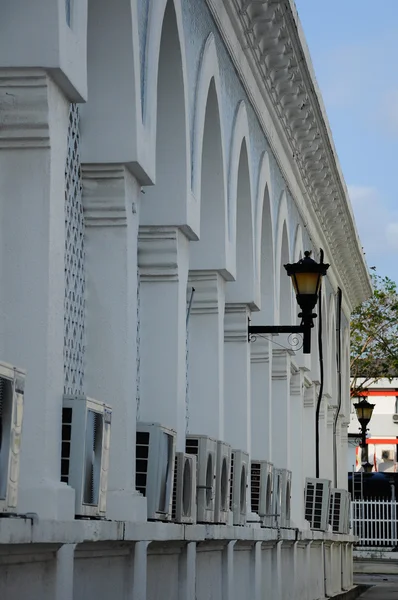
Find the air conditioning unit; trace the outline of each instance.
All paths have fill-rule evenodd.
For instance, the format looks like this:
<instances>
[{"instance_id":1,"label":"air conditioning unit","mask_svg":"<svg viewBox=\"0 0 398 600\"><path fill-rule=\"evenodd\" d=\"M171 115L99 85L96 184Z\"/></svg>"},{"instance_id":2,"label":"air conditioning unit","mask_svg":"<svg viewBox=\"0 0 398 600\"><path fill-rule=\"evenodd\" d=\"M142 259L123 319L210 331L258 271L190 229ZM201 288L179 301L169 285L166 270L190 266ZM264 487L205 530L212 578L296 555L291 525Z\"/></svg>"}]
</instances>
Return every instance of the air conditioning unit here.
<instances>
[{"instance_id":1,"label":"air conditioning unit","mask_svg":"<svg viewBox=\"0 0 398 600\"><path fill-rule=\"evenodd\" d=\"M136 427L136 489L147 498L147 520L161 520L166 521L171 520L172 510L172 497L175 461L176 432L157 423L149 423L137 422Z\"/></svg>"},{"instance_id":2,"label":"air conditioning unit","mask_svg":"<svg viewBox=\"0 0 398 600\"><path fill-rule=\"evenodd\" d=\"M108 481L111 417L112 411L111 407L101 402L85 396L76 396L68 395L63 398L62 426L61 481L66 483L75 490L75 516L80 517L104 518L106 513L106 500Z\"/></svg>"},{"instance_id":3,"label":"air conditioning unit","mask_svg":"<svg viewBox=\"0 0 398 600\"><path fill-rule=\"evenodd\" d=\"M398 414L393 414L392 417L392 419L394 423L398 423Z\"/></svg>"},{"instance_id":4,"label":"air conditioning unit","mask_svg":"<svg viewBox=\"0 0 398 600\"><path fill-rule=\"evenodd\" d=\"M172 520L178 523L192 524L196 523L197 510L196 501L196 457L181 452L177 452L175 457L174 478L172 504Z\"/></svg>"},{"instance_id":5,"label":"air conditioning unit","mask_svg":"<svg viewBox=\"0 0 398 600\"><path fill-rule=\"evenodd\" d=\"M14 513L17 506L20 451L22 428L24 397L25 374L23 370L4 363L0 363L0 513Z\"/></svg>"},{"instance_id":6,"label":"air conditioning unit","mask_svg":"<svg viewBox=\"0 0 398 600\"><path fill-rule=\"evenodd\" d=\"M215 499L216 466L217 456L217 440L203 435L188 434L186 438L186 453L195 455L197 460L197 523L214 523Z\"/></svg>"},{"instance_id":7,"label":"air conditioning unit","mask_svg":"<svg viewBox=\"0 0 398 600\"><path fill-rule=\"evenodd\" d=\"M381 454L383 460L388 461L393 461L394 459L394 451L390 449L382 449Z\"/></svg>"},{"instance_id":8,"label":"air conditioning unit","mask_svg":"<svg viewBox=\"0 0 398 600\"><path fill-rule=\"evenodd\" d=\"M231 457L231 478L230 501L230 510L232 511L233 519L233 525L245 525L247 516L247 487L249 468L249 456L247 453L240 450L232 450Z\"/></svg>"},{"instance_id":9,"label":"air conditioning unit","mask_svg":"<svg viewBox=\"0 0 398 600\"><path fill-rule=\"evenodd\" d=\"M230 479L231 475L231 446L221 441L217 441L217 455L216 478L215 504L214 523L228 523L229 511Z\"/></svg>"},{"instance_id":10,"label":"air conditioning unit","mask_svg":"<svg viewBox=\"0 0 398 600\"><path fill-rule=\"evenodd\" d=\"M263 518L263 525L271 527L273 523L272 512L273 514L272 499L273 473L273 464L267 461L263 461L251 460L251 511Z\"/></svg>"},{"instance_id":11,"label":"air conditioning unit","mask_svg":"<svg viewBox=\"0 0 398 600\"><path fill-rule=\"evenodd\" d=\"M305 495L305 518L310 524L311 529L323 531L326 531L328 526L329 512L329 500L331 484L330 480L306 478Z\"/></svg>"},{"instance_id":12,"label":"air conditioning unit","mask_svg":"<svg viewBox=\"0 0 398 600\"><path fill-rule=\"evenodd\" d=\"M350 500L350 495L348 491L343 489L331 489L330 492L329 521L328 521L331 526L334 533L349 534L349 522Z\"/></svg>"}]
</instances>

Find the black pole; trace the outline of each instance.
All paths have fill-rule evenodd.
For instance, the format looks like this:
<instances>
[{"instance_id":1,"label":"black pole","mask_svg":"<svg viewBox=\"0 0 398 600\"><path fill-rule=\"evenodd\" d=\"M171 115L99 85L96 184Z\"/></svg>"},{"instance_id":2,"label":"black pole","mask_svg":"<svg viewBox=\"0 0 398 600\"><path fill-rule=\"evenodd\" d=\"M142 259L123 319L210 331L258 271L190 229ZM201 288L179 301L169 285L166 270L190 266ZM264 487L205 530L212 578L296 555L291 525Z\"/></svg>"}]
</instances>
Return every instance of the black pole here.
<instances>
[{"instance_id":1,"label":"black pole","mask_svg":"<svg viewBox=\"0 0 398 600\"><path fill-rule=\"evenodd\" d=\"M319 307L318 312L319 316L318 339L319 358L320 376L320 385L317 404L316 411L316 478L319 478L320 467L319 464L319 417L322 398L323 391L324 377L323 352L322 337L322 285L319 292L319 302L318 300ZM323 263L323 259L324 253L322 249L320 249L320 262Z\"/></svg>"}]
</instances>

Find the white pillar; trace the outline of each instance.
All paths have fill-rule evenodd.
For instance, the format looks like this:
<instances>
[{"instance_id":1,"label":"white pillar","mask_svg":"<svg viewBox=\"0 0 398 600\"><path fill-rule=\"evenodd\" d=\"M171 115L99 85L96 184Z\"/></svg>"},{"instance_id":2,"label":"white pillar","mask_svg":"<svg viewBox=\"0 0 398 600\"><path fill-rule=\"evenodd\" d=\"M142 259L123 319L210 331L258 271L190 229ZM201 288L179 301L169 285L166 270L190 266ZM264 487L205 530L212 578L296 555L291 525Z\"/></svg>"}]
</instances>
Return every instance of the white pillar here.
<instances>
[{"instance_id":1,"label":"white pillar","mask_svg":"<svg viewBox=\"0 0 398 600\"><path fill-rule=\"evenodd\" d=\"M338 487L342 489L348 489L348 473L347 464L348 442L348 431L349 421L346 420L346 417L342 417L340 423L340 450L338 456L339 456L337 480L338 482Z\"/></svg>"},{"instance_id":2,"label":"white pillar","mask_svg":"<svg viewBox=\"0 0 398 600\"><path fill-rule=\"evenodd\" d=\"M317 398L316 397L316 385L305 385L304 394L303 423L303 477L314 478L316 473L316 456L315 433L315 415Z\"/></svg>"},{"instance_id":3,"label":"white pillar","mask_svg":"<svg viewBox=\"0 0 398 600\"><path fill-rule=\"evenodd\" d=\"M110 404L113 408L107 507L107 518L121 521L146 520L145 498L135 492L136 400L136 331L137 309L137 245L140 186L124 165L106 165L98 164L83 166L83 195L86 235L87 339L85 382L88 395Z\"/></svg>"},{"instance_id":4,"label":"white pillar","mask_svg":"<svg viewBox=\"0 0 398 600\"><path fill-rule=\"evenodd\" d=\"M61 418L64 375L64 313L65 179L69 103L56 84L41 70L0 70L0 94L1 116L0 136L1 268L2 281L1 290L0 343L1 359L26 369L25 405L21 451L21 461L18 512L36 512L42 519L74 519L74 491L60 480Z\"/></svg>"},{"instance_id":5,"label":"white pillar","mask_svg":"<svg viewBox=\"0 0 398 600\"><path fill-rule=\"evenodd\" d=\"M138 256L141 282L140 293L141 315L141 383L140 420L157 422L177 430L177 451L185 450L186 417L185 397L186 393L186 301L189 255L189 241L179 229L170 227L145 227L139 229Z\"/></svg>"},{"instance_id":6,"label":"white pillar","mask_svg":"<svg viewBox=\"0 0 398 600\"><path fill-rule=\"evenodd\" d=\"M328 470L328 462L329 458L328 454L329 450L327 440L327 400L324 395L321 400L319 415L319 478L326 478Z\"/></svg>"},{"instance_id":7,"label":"white pillar","mask_svg":"<svg viewBox=\"0 0 398 600\"><path fill-rule=\"evenodd\" d=\"M333 475L334 473L334 454L333 433L333 429L336 407L329 404L327 406L327 414L326 418L327 430L327 467L326 476L332 483L334 485L333 481L334 479Z\"/></svg>"},{"instance_id":8,"label":"white pillar","mask_svg":"<svg viewBox=\"0 0 398 600\"><path fill-rule=\"evenodd\" d=\"M225 329L224 333L225 347L225 382L224 386L225 400L224 408L225 426L225 441L231 444L234 449L239 449L250 453L251 447L250 386L250 349L248 341L248 324L249 310L246 304L226 304L225 311Z\"/></svg>"},{"instance_id":9,"label":"white pillar","mask_svg":"<svg viewBox=\"0 0 398 600\"><path fill-rule=\"evenodd\" d=\"M303 462L303 395L304 387L302 370L297 368L291 377L290 386L290 433L289 437L291 441L290 454L290 467L292 471L292 490L291 513L293 525L300 528L304 526L304 478L303 473L304 469Z\"/></svg>"},{"instance_id":10,"label":"white pillar","mask_svg":"<svg viewBox=\"0 0 398 600\"><path fill-rule=\"evenodd\" d=\"M225 298L225 281L217 271L190 271L188 281L188 300L190 295L190 288L195 288L189 321L189 385L187 415L189 433L205 434L221 440L224 436L224 320Z\"/></svg>"},{"instance_id":11,"label":"white pillar","mask_svg":"<svg viewBox=\"0 0 398 600\"><path fill-rule=\"evenodd\" d=\"M291 361L289 351L282 349L273 350L272 367L272 453L274 467L290 469L290 389Z\"/></svg>"},{"instance_id":12,"label":"white pillar","mask_svg":"<svg viewBox=\"0 0 398 600\"><path fill-rule=\"evenodd\" d=\"M272 355L271 342L259 337L250 343L251 357L251 450L253 458L257 460L267 460L272 461Z\"/></svg>"}]
</instances>

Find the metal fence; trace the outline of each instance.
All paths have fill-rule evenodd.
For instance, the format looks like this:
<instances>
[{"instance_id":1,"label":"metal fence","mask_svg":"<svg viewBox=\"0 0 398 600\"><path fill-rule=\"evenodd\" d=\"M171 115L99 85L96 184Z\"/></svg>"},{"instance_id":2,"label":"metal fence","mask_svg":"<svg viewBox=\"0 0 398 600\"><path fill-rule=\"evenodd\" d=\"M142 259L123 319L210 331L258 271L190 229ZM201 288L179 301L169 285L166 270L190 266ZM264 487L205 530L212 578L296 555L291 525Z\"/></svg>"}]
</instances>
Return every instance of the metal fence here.
<instances>
[{"instance_id":1,"label":"metal fence","mask_svg":"<svg viewBox=\"0 0 398 600\"><path fill-rule=\"evenodd\" d=\"M355 500L351 502L351 525L354 535L359 538L359 544L363 546L368 546L393 547L398 545L398 533L397 518L398 510L396 500L367 499L365 500Z\"/></svg>"}]
</instances>

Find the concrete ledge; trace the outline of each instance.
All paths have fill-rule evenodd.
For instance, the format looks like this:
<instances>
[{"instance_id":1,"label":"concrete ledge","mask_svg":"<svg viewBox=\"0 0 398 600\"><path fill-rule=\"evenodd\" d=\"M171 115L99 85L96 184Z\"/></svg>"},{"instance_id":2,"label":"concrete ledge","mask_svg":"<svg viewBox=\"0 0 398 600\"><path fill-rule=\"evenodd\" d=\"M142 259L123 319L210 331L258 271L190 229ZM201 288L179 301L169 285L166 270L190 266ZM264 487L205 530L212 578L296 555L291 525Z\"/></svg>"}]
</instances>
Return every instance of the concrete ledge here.
<instances>
[{"instance_id":1,"label":"concrete ledge","mask_svg":"<svg viewBox=\"0 0 398 600\"><path fill-rule=\"evenodd\" d=\"M332 597L333 599L334 600L354 600L360 596L366 591L373 586L369 585L361 584L358 584L349 590L345 592L340 593Z\"/></svg>"}]
</instances>

